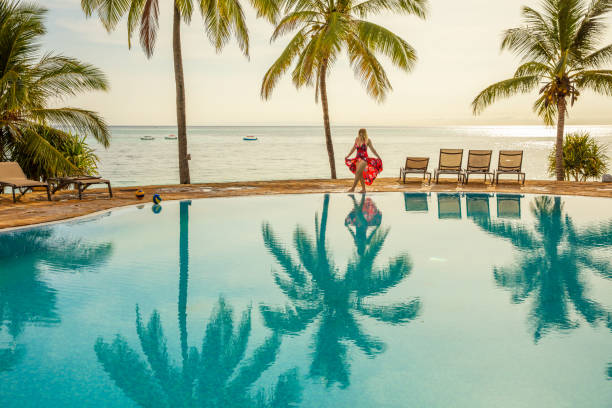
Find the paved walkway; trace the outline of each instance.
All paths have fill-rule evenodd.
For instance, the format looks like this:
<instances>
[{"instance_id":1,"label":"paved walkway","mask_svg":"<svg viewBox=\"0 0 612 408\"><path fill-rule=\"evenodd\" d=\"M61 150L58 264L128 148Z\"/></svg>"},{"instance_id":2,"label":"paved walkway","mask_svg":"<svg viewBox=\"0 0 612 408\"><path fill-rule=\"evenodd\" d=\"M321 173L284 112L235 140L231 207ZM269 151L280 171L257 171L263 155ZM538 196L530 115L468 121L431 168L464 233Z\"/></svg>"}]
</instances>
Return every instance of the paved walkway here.
<instances>
[{"instance_id":1,"label":"paved walkway","mask_svg":"<svg viewBox=\"0 0 612 408\"><path fill-rule=\"evenodd\" d=\"M148 186L143 188L146 194L144 201L136 200L135 193L138 187L119 187L114 189L114 199L109 199L105 189L92 189L85 192L83 200L79 201L75 191L62 191L54 195L52 202L47 202L45 193L37 192L27 194L14 205L10 194L0 194L0 229L68 219L118 207L136 204L150 201L152 194L160 193L165 201L170 200L253 195L287 194L338 192L346 192L352 183L348 178L340 180L304 180L215 183L183 185ZM573 195L605 197L612 198L612 183L590 182L586 183L543 181L528 181L525 186L520 186L515 182L502 182L497 186L490 186L479 181L472 181L466 186L458 185L450 180L429 186L416 179L409 179L405 185L393 178L380 178L367 190L372 192L393 191L451 191L455 192L478 191L530 194Z\"/></svg>"}]
</instances>

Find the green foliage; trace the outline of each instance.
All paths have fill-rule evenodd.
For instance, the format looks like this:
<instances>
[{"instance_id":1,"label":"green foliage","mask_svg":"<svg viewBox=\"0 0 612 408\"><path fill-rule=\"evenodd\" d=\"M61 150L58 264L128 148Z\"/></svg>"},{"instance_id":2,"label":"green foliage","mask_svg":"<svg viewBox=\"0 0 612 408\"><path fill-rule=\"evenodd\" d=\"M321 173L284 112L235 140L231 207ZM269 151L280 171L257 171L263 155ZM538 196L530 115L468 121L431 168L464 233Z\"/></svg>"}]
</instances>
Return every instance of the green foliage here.
<instances>
[{"instance_id":1,"label":"green foliage","mask_svg":"<svg viewBox=\"0 0 612 408\"><path fill-rule=\"evenodd\" d=\"M501 49L511 51L521 58L522 62L512 78L493 84L481 91L472 103L473 113L478 115L487 107L499 99L530 92L539 89L540 95L534 104L533 109L548 126L554 124L558 111L557 103L568 98L573 105L583 89L606 95L612 96L612 70L608 68L612 60L612 44L598 49L599 42L603 40L606 27L605 17L612 9L612 0L541 0L541 12L526 6L521 9L524 25L504 31Z\"/></svg>"},{"instance_id":2,"label":"green foliage","mask_svg":"<svg viewBox=\"0 0 612 408\"><path fill-rule=\"evenodd\" d=\"M393 12L403 14L413 14L424 19L427 9L427 0L368 0L361 2L354 2L350 0L333 0L325 2L318 0L305 0L301 1L287 1L272 36L272 41L291 32L296 32L285 49L265 74L261 89L261 97L268 99L281 76L295 63L292 73L293 82L297 88L307 85L315 85L318 94L321 76L327 74L327 68L335 63L342 49L346 50L355 75L363 83L369 95L381 102L392 87L376 54L381 54L389 58L394 65L407 72L413 68L417 59L415 50L404 40L394 33L379 25L365 20L368 16L382 12Z\"/></svg>"},{"instance_id":3,"label":"green foliage","mask_svg":"<svg viewBox=\"0 0 612 408\"><path fill-rule=\"evenodd\" d=\"M134 32L139 29L140 44L148 58L154 53L159 27L159 0L81 0L81 6L86 16L90 17L96 14L108 32L114 30L123 17L127 14L128 45L131 49ZM204 29L210 41L214 46L219 53L234 35L240 48L247 57L249 53L249 37L243 8L238 0L199 0L198 3L204 23ZM277 8L277 0L251 0L251 4L255 7L259 16L267 17L270 21ZM194 0L173 0L184 22L189 23L193 15L194 5Z\"/></svg>"},{"instance_id":4,"label":"green foliage","mask_svg":"<svg viewBox=\"0 0 612 408\"><path fill-rule=\"evenodd\" d=\"M93 90L107 90L108 84L104 75L99 69L72 58L50 53L41 54L39 41L45 30L43 22L46 10L35 5L16 1L0 1L0 160L18 160L29 177L34 178L66 174L77 174L84 168L92 168L91 150L86 155L82 146L78 165L76 154L71 162L67 153L75 144L73 133L92 137L107 148L110 142L110 133L104 120L96 113L88 110L71 107L50 108L50 102Z\"/></svg>"},{"instance_id":5,"label":"green foliage","mask_svg":"<svg viewBox=\"0 0 612 408\"><path fill-rule=\"evenodd\" d=\"M25 149L15 149L10 160L18 162L26 174L31 178L45 180L52 177L70 176L77 175L94 175L98 174L97 168L99 159L95 153L93 148L88 145L86 137L62 132L48 132L42 127L38 133L47 143L67 160L71 166L68 170L61 169L49 168L44 161L39 160L36 155L31 155L29 150Z\"/></svg>"},{"instance_id":6,"label":"green foliage","mask_svg":"<svg viewBox=\"0 0 612 408\"><path fill-rule=\"evenodd\" d=\"M97 168L99 159L92 147L88 145L86 138L85 136L71 135L73 136L62 141L63 142L60 150L77 169L79 174L92 175L98 175Z\"/></svg>"},{"instance_id":7,"label":"green foliage","mask_svg":"<svg viewBox=\"0 0 612 408\"><path fill-rule=\"evenodd\" d=\"M572 178L576 181L585 181L589 178L598 178L607 172L608 168L607 163L608 159L606 146L598 143L588 132L576 132L567 134L564 142L563 149L565 180ZM554 175L556 170L556 147L553 148L549 155L549 165L548 170L551 175Z\"/></svg>"}]
</instances>

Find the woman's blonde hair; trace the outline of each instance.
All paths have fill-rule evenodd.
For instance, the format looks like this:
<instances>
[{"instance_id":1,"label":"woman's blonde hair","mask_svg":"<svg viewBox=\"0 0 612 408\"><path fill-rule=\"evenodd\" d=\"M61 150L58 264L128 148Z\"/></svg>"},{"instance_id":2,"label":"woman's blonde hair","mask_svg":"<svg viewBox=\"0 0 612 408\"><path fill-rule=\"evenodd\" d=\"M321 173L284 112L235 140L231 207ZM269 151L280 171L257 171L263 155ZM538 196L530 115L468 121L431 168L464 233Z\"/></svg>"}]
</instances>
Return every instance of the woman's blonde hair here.
<instances>
[{"instance_id":1,"label":"woman's blonde hair","mask_svg":"<svg viewBox=\"0 0 612 408\"><path fill-rule=\"evenodd\" d=\"M368 136L367 132L365 128L361 128L358 132L358 137L362 139L365 145L366 144L367 144L369 139Z\"/></svg>"}]
</instances>

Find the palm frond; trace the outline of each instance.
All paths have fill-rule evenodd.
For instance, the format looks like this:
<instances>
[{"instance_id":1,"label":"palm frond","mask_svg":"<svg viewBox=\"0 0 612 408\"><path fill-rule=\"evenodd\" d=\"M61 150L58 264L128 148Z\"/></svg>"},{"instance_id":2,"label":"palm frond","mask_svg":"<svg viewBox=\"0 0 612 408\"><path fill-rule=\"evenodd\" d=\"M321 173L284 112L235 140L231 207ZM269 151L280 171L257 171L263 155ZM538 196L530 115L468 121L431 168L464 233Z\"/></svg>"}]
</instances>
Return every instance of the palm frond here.
<instances>
[{"instance_id":1,"label":"palm frond","mask_svg":"<svg viewBox=\"0 0 612 408\"><path fill-rule=\"evenodd\" d=\"M554 18L549 15L543 14L532 8L524 5L521 10L521 15L525 24L524 28L528 29L531 32L537 37L537 41L549 52L559 48L559 39L556 31L558 26Z\"/></svg>"},{"instance_id":2,"label":"palm frond","mask_svg":"<svg viewBox=\"0 0 612 408\"><path fill-rule=\"evenodd\" d=\"M81 0L81 7L87 17L91 17L100 4L103 0Z\"/></svg>"},{"instance_id":3,"label":"palm frond","mask_svg":"<svg viewBox=\"0 0 612 408\"><path fill-rule=\"evenodd\" d=\"M598 68L603 64L607 64L612 63L612 43L591 53L583 58L582 63L585 67L592 68Z\"/></svg>"},{"instance_id":4,"label":"palm frond","mask_svg":"<svg viewBox=\"0 0 612 408\"><path fill-rule=\"evenodd\" d=\"M403 70L409 72L415 65L417 58L415 49L401 38L389 30L379 25L361 20L357 21L358 29L358 35L361 40L369 49L383 53L386 56L398 67Z\"/></svg>"},{"instance_id":5,"label":"palm frond","mask_svg":"<svg viewBox=\"0 0 612 408\"><path fill-rule=\"evenodd\" d=\"M515 72L514 77L532 76L533 75L547 76L551 75L549 66L545 64L539 62L531 61L532 62L527 62L519 66Z\"/></svg>"},{"instance_id":6,"label":"palm frond","mask_svg":"<svg viewBox=\"0 0 612 408\"><path fill-rule=\"evenodd\" d=\"M112 31L116 26L117 24L129 9L131 5L131 0L99 0L97 6L97 12L100 20L108 32Z\"/></svg>"},{"instance_id":7,"label":"palm frond","mask_svg":"<svg viewBox=\"0 0 612 408\"><path fill-rule=\"evenodd\" d=\"M487 107L500 98L506 98L518 94L531 92L536 88L540 81L540 75L528 75L526 76L510 78L491 85L483 90L479 94L472 102L472 106L474 114L479 114Z\"/></svg>"},{"instance_id":8,"label":"palm frond","mask_svg":"<svg viewBox=\"0 0 612 408\"><path fill-rule=\"evenodd\" d=\"M593 0L586 11L583 10L584 17L582 19L574 37L570 48L578 57L582 57L585 52L589 52L593 50L599 38L603 34L605 27L605 15L612 10L612 1L608 0Z\"/></svg>"},{"instance_id":9,"label":"palm frond","mask_svg":"<svg viewBox=\"0 0 612 408\"><path fill-rule=\"evenodd\" d=\"M64 108L50 108L32 109L30 112L33 118L41 122L49 122L68 130L73 130L78 133L90 135L105 147L110 146L110 132L105 121L95 112L83 109L66 107Z\"/></svg>"},{"instance_id":10,"label":"palm frond","mask_svg":"<svg viewBox=\"0 0 612 408\"><path fill-rule=\"evenodd\" d=\"M180 14L183 18L183 21L188 25L191 21L192 16L193 12L193 0L175 0L175 3L179 10Z\"/></svg>"},{"instance_id":11,"label":"palm frond","mask_svg":"<svg viewBox=\"0 0 612 408\"><path fill-rule=\"evenodd\" d=\"M137 27L141 24L141 20L143 13L146 0L132 0L128 14L127 24L128 40L128 48L131 49L132 41L132 37Z\"/></svg>"},{"instance_id":12,"label":"palm frond","mask_svg":"<svg viewBox=\"0 0 612 408\"><path fill-rule=\"evenodd\" d=\"M327 20L322 31L316 36L317 42L317 53L322 57L321 59L325 58L329 61L340 51L344 41L351 28L351 23L347 17L347 16L339 12L332 12L327 16Z\"/></svg>"},{"instance_id":13,"label":"palm frond","mask_svg":"<svg viewBox=\"0 0 612 408\"><path fill-rule=\"evenodd\" d=\"M317 37L314 37L304 46L299 54L299 57L292 73L292 79L295 86L299 88L305 85L311 85L313 82L313 77L320 67L320 63L321 59L319 55L317 55Z\"/></svg>"},{"instance_id":14,"label":"palm frond","mask_svg":"<svg viewBox=\"0 0 612 408\"><path fill-rule=\"evenodd\" d=\"M45 98L51 97L58 98L56 97L73 96L84 91L99 90L108 91L108 80L101 70L89 64L83 63L73 58L65 57L60 55L56 56L48 54L42 57L38 64L32 67L32 75L34 79L31 85L32 90L42 92Z\"/></svg>"},{"instance_id":15,"label":"palm frond","mask_svg":"<svg viewBox=\"0 0 612 408\"><path fill-rule=\"evenodd\" d=\"M159 26L159 4L158 0L146 0L142 11L140 25L140 42L146 56L149 58L153 55L155 45L157 37L157 33Z\"/></svg>"},{"instance_id":16,"label":"palm frond","mask_svg":"<svg viewBox=\"0 0 612 408\"><path fill-rule=\"evenodd\" d=\"M237 0L225 0L229 3L228 6L229 14L232 22L234 35L237 41L239 47L247 58L249 57L249 39L248 30L246 25L245 16L239 1Z\"/></svg>"},{"instance_id":17,"label":"palm frond","mask_svg":"<svg viewBox=\"0 0 612 408\"><path fill-rule=\"evenodd\" d=\"M257 13L257 17L263 17L269 22L273 24L277 21L279 15L284 1L282 0L250 0L251 4L255 9Z\"/></svg>"},{"instance_id":18,"label":"palm frond","mask_svg":"<svg viewBox=\"0 0 612 408\"><path fill-rule=\"evenodd\" d=\"M348 47L349 59L354 71L356 77L365 85L367 93L381 103L386 96L387 92L391 90L391 85L385 72L382 66L376 57L366 45L358 37L354 36L353 38L348 40Z\"/></svg>"},{"instance_id":19,"label":"palm frond","mask_svg":"<svg viewBox=\"0 0 612 408\"><path fill-rule=\"evenodd\" d=\"M581 71L575 78L576 85L581 88L589 89L597 93L612 97L612 70L589 70L587 71Z\"/></svg>"},{"instance_id":20,"label":"palm frond","mask_svg":"<svg viewBox=\"0 0 612 408\"><path fill-rule=\"evenodd\" d=\"M260 95L264 99L270 99L273 90L281 76L286 72L297 55L302 51L305 41L305 37L302 30L295 35L285 48L279 57L268 70L264 76L262 83Z\"/></svg>"},{"instance_id":21,"label":"palm frond","mask_svg":"<svg viewBox=\"0 0 612 408\"><path fill-rule=\"evenodd\" d=\"M282 18L276 26L271 37L270 42L275 41L279 37L288 33L294 30L299 26L307 25L310 23L316 23L316 20L319 15L320 14L316 12L311 10L305 10L299 11L292 12ZM304 29L299 30L304 32Z\"/></svg>"},{"instance_id":22,"label":"palm frond","mask_svg":"<svg viewBox=\"0 0 612 408\"><path fill-rule=\"evenodd\" d=\"M535 102L532 109L538 116L542 118L543 122L548 126L552 126L556 123L558 110L556 103L550 103L547 99L547 95L542 93Z\"/></svg>"},{"instance_id":23,"label":"palm frond","mask_svg":"<svg viewBox=\"0 0 612 408\"><path fill-rule=\"evenodd\" d=\"M573 42L575 41L576 35L580 28L580 24L585 11L583 7L583 0L564 0L558 2L556 8L556 32L558 40L558 48L562 53L569 52L575 55L574 51L579 51L577 47L572 47Z\"/></svg>"},{"instance_id":24,"label":"palm frond","mask_svg":"<svg viewBox=\"0 0 612 408\"><path fill-rule=\"evenodd\" d=\"M546 42L546 40L535 34L529 29L525 27L520 27L506 30L503 35L501 46L501 50L510 50L521 56L523 61L536 61L545 63L554 59L554 50L552 50Z\"/></svg>"},{"instance_id":25,"label":"palm frond","mask_svg":"<svg viewBox=\"0 0 612 408\"><path fill-rule=\"evenodd\" d=\"M229 40L231 35L230 30L229 21L226 17L229 12L227 9L227 1L222 1L218 2L215 0L202 0L200 6L205 22L206 33L209 39L217 51L218 53Z\"/></svg>"},{"instance_id":26,"label":"palm frond","mask_svg":"<svg viewBox=\"0 0 612 408\"><path fill-rule=\"evenodd\" d=\"M51 142L47 137L55 136L60 138L66 136L52 128L33 125L22 130L20 137L17 143L17 152L14 154L13 159L23 162L29 163L29 166L44 169L53 176L67 174L75 174L78 170Z\"/></svg>"},{"instance_id":27,"label":"palm frond","mask_svg":"<svg viewBox=\"0 0 612 408\"><path fill-rule=\"evenodd\" d=\"M423 19L427 16L428 10L428 0L366 0L355 5L351 9L360 17L366 17L371 14L376 14L387 11L402 14L408 14L416 16Z\"/></svg>"}]
</instances>

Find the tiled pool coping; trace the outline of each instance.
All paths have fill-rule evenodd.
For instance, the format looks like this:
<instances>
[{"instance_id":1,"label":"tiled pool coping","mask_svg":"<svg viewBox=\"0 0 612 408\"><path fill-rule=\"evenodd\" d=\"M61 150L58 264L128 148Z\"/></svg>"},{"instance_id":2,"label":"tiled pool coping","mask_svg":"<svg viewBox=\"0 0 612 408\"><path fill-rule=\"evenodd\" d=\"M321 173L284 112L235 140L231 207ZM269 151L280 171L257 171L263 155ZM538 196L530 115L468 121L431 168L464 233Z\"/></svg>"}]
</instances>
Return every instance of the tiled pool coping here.
<instances>
[{"instance_id":1,"label":"tiled pool coping","mask_svg":"<svg viewBox=\"0 0 612 408\"><path fill-rule=\"evenodd\" d=\"M351 179L328 180L324 178L314 180L285 180L198 184L186 185L163 185L142 187L146 195L143 201L138 200L133 193L137 187L114 187L114 197L109 199L105 189L95 189L87 190L82 201L78 200L74 191L59 192L53 197L54 201L48 202L44 193L36 192L27 194L14 205L10 194L0 194L0 229L25 226L74 218L114 208L148 202L154 193L160 193L165 200L169 200L256 195L346 192L351 184ZM469 185L461 186L449 179L439 184L425 185L418 179L410 179L404 184L393 178L380 178L367 190L371 192L396 191L400 192L419 191L478 191L532 194L568 195L612 198L612 183L591 182L581 183L531 180L523 187L512 181L505 181L497 186L486 185L479 181L471 181Z\"/></svg>"}]
</instances>

